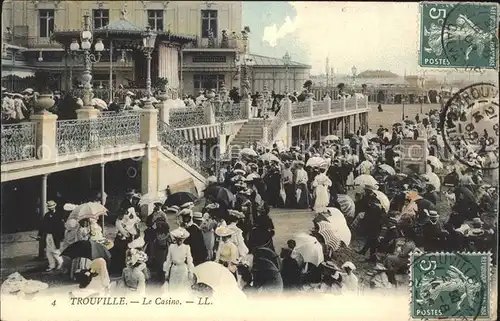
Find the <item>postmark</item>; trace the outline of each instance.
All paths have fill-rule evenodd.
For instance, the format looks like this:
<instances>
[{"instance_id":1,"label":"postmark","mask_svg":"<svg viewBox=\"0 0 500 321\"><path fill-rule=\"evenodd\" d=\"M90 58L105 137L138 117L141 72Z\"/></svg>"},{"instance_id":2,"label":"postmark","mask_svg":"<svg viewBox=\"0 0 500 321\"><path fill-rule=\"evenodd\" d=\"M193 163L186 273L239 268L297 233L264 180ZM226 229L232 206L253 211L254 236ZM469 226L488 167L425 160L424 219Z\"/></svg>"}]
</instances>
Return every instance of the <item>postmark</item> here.
<instances>
[{"instance_id":1,"label":"postmark","mask_svg":"<svg viewBox=\"0 0 500 321\"><path fill-rule=\"evenodd\" d=\"M445 318L478 319L489 318L491 313L490 298L491 276L490 253L426 253L424 254L413 254L410 263L411 318L416 319L441 319Z\"/></svg>"},{"instance_id":2,"label":"postmark","mask_svg":"<svg viewBox=\"0 0 500 321\"><path fill-rule=\"evenodd\" d=\"M486 170L498 168L499 162L499 114L498 87L492 84L486 83L477 83L464 88L457 92L446 104L441 113L441 134L446 147L455 157L459 162L470 167ZM481 157L483 161L479 161L477 156Z\"/></svg>"},{"instance_id":3,"label":"postmark","mask_svg":"<svg viewBox=\"0 0 500 321\"><path fill-rule=\"evenodd\" d=\"M421 67L444 68L466 68L470 70L493 69L498 67L498 5L494 3L461 3L425 2L420 4L420 53L419 62Z\"/></svg>"}]
</instances>

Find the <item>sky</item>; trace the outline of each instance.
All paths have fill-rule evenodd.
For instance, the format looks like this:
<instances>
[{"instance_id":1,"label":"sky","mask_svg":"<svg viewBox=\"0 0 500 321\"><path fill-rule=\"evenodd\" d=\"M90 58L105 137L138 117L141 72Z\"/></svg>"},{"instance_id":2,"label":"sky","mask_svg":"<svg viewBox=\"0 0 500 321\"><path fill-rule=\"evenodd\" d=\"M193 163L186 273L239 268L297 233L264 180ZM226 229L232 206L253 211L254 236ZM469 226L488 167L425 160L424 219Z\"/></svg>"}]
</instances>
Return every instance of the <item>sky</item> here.
<instances>
[{"instance_id":1,"label":"sky","mask_svg":"<svg viewBox=\"0 0 500 321\"><path fill-rule=\"evenodd\" d=\"M416 2L405 3L315 2L264 2L243 2L243 24L251 27L250 42L250 49L252 53L281 58L288 51L294 61L312 65L311 75L325 73L326 58L329 57L330 63L336 74L351 74L351 66L356 66L358 73L365 70L389 70L402 76L406 70L407 74L417 74L421 72L418 63L418 18L419 8Z\"/></svg>"}]
</instances>

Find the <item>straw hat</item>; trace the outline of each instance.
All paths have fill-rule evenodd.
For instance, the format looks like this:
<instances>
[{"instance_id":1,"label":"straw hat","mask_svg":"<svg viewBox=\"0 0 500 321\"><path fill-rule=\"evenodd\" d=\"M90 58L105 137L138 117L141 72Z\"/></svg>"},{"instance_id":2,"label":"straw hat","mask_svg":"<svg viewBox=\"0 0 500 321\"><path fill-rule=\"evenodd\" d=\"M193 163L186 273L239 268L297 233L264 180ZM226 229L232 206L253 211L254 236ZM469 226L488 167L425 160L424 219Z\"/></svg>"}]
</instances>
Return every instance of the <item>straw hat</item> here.
<instances>
[{"instance_id":1,"label":"straw hat","mask_svg":"<svg viewBox=\"0 0 500 321\"><path fill-rule=\"evenodd\" d=\"M126 96L134 96L136 95L132 92L131 91L127 91Z\"/></svg>"},{"instance_id":2,"label":"straw hat","mask_svg":"<svg viewBox=\"0 0 500 321\"><path fill-rule=\"evenodd\" d=\"M180 208L178 206L174 205L175 206L167 207L166 210L167 212L171 212L175 213L179 212Z\"/></svg>"},{"instance_id":3,"label":"straw hat","mask_svg":"<svg viewBox=\"0 0 500 321\"><path fill-rule=\"evenodd\" d=\"M246 184L240 181L236 182L234 185L236 188L245 189L247 188Z\"/></svg>"},{"instance_id":4,"label":"straw hat","mask_svg":"<svg viewBox=\"0 0 500 321\"><path fill-rule=\"evenodd\" d=\"M77 206L77 205L69 203L68 203L64 205L63 208L66 211L73 211Z\"/></svg>"},{"instance_id":5,"label":"straw hat","mask_svg":"<svg viewBox=\"0 0 500 321\"><path fill-rule=\"evenodd\" d=\"M48 209L52 209L56 208L57 204L55 201L51 200L47 202L47 207Z\"/></svg>"},{"instance_id":6,"label":"straw hat","mask_svg":"<svg viewBox=\"0 0 500 321\"><path fill-rule=\"evenodd\" d=\"M206 204L206 209L216 209L220 207L218 203L211 203L207 205Z\"/></svg>"},{"instance_id":7,"label":"straw hat","mask_svg":"<svg viewBox=\"0 0 500 321\"><path fill-rule=\"evenodd\" d=\"M180 227L170 232L172 238L177 239L183 239L183 240L189 237L189 232L183 228Z\"/></svg>"},{"instance_id":8,"label":"straw hat","mask_svg":"<svg viewBox=\"0 0 500 321\"><path fill-rule=\"evenodd\" d=\"M248 196L252 194L252 190L247 188L248 189L245 189L238 191L239 194L248 195Z\"/></svg>"},{"instance_id":9,"label":"straw hat","mask_svg":"<svg viewBox=\"0 0 500 321\"><path fill-rule=\"evenodd\" d=\"M203 213L199 212L194 212L193 215L193 220L202 220L203 218Z\"/></svg>"},{"instance_id":10,"label":"straw hat","mask_svg":"<svg viewBox=\"0 0 500 321\"><path fill-rule=\"evenodd\" d=\"M234 231L228 228L226 227L228 226L220 226L215 230L215 234L221 237L229 236L233 234L234 232Z\"/></svg>"},{"instance_id":11,"label":"straw hat","mask_svg":"<svg viewBox=\"0 0 500 321\"><path fill-rule=\"evenodd\" d=\"M438 212L433 210L429 210L428 212L428 216L431 218L439 218L439 216Z\"/></svg>"},{"instance_id":12,"label":"straw hat","mask_svg":"<svg viewBox=\"0 0 500 321\"><path fill-rule=\"evenodd\" d=\"M228 210L228 214L231 216L233 216L239 219L244 218L245 216L242 212L235 210Z\"/></svg>"},{"instance_id":13,"label":"straw hat","mask_svg":"<svg viewBox=\"0 0 500 321\"><path fill-rule=\"evenodd\" d=\"M237 169L233 170L233 173L240 175L245 175L246 173L244 170L240 169Z\"/></svg>"}]
</instances>

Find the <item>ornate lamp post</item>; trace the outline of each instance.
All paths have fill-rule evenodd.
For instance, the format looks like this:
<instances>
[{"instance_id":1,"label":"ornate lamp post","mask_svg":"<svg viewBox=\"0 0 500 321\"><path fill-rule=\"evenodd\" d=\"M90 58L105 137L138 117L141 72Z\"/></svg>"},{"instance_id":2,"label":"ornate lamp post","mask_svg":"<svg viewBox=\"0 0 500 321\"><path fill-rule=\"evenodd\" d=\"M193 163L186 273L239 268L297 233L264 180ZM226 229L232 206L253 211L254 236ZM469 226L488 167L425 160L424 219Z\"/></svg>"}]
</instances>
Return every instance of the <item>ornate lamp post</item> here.
<instances>
[{"instance_id":1,"label":"ornate lamp post","mask_svg":"<svg viewBox=\"0 0 500 321\"><path fill-rule=\"evenodd\" d=\"M94 53L91 53L91 49L93 37L90 27L89 20L90 18L88 14L84 14L84 29L80 35L81 46L75 38L70 45L70 50L74 60L83 59L84 67L84 71L82 76L83 88L83 109L93 109L91 102L93 95L91 82L92 80L91 68L93 63L99 62L101 58L101 54L104 49L104 45L99 38L94 45Z\"/></svg>"},{"instance_id":2,"label":"ornate lamp post","mask_svg":"<svg viewBox=\"0 0 500 321\"><path fill-rule=\"evenodd\" d=\"M152 92L151 89L151 65L152 53L155 47L156 36L157 36L155 32L153 32L150 26L147 26L146 32L143 35L143 45L142 49L145 55L147 63L146 86L146 90L147 98L145 102L144 109L150 109L154 108L151 101Z\"/></svg>"},{"instance_id":3,"label":"ornate lamp post","mask_svg":"<svg viewBox=\"0 0 500 321\"><path fill-rule=\"evenodd\" d=\"M356 80L357 73L357 69L354 65L351 69L353 77L352 85L353 89L354 93L355 92Z\"/></svg>"},{"instance_id":4,"label":"ornate lamp post","mask_svg":"<svg viewBox=\"0 0 500 321\"><path fill-rule=\"evenodd\" d=\"M283 58L284 63L285 67L285 84L284 89L285 93L285 97L288 97L288 69L291 61L291 57L288 52L286 52Z\"/></svg>"}]
</instances>

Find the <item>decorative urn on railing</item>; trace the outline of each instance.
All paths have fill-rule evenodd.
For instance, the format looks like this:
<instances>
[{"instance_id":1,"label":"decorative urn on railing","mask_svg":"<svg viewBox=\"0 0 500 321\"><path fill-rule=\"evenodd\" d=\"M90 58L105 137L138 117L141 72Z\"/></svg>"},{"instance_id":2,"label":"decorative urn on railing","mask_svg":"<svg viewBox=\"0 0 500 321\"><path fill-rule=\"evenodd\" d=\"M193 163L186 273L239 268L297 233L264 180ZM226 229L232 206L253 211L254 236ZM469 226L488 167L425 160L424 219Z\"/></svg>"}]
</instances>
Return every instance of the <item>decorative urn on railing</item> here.
<instances>
[{"instance_id":1,"label":"decorative urn on railing","mask_svg":"<svg viewBox=\"0 0 500 321\"><path fill-rule=\"evenodd\" d=\"M34 105L36 114L42 114L49 113L48 110L54 106L55 102L53 98L53 94L49 88L50 79L50 75L46 72L37 72L35 76L36 81L37 85L37 92L39 93L36 97L36 101Z\"/></svg>"}]
</instances>

